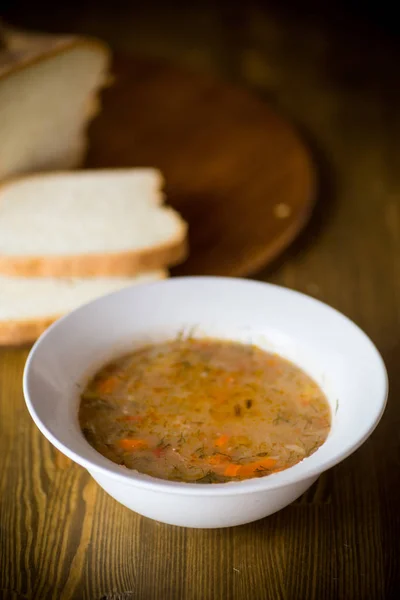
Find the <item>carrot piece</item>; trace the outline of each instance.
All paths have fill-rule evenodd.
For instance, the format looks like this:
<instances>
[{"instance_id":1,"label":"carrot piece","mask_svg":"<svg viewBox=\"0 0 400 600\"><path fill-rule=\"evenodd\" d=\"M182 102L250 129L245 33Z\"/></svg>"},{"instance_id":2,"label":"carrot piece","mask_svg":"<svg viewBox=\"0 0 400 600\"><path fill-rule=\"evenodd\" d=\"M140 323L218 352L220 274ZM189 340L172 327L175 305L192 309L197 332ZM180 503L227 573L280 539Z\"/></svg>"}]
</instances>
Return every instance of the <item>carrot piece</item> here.
<instances>
[{"instance_id":1,"label":"carrot piece","mask_svg":"<svg viewBox=\"0 0 400 600\"><path fill-rule=\"evenodd\" d=\"M258 462L259 466L264 468L269 469L273 468L276 464L276 459L266 457L259 461Z\"/></svg>"},{"instance_id":2,"label":"carrot piece","mask_svg":"<svg viewBox=\"0 0 400 600\"><path fill-rule=\"evenodd\" d=\"M137 439L123 438L118 441L117 444L119 447L125 450L131 450L144 449L148 447L148 445L146 441L145 440Z\"/></svg>"},{"instance_id":3,"label":"carrot piece","mask_svg":"<svg viewBox=\"0 0 400 600\"><path fill-rule=\"evenodd\" d=\"M115 376L111 376L101 381L100 382L97 386L97 391L102 394L111 394L114 390L116 386L118 383L118 378Z\"/></svg>"},{"instance_id":4,"label":"carrot piece","mask_svg":"<svg viewBox=\"0 0 400 600\"><path fill-rule=\"evenodd\" d=\"M165 448L155 448L153 451L154 456L158 458L159 458L165 454Z\"/></svg>"},{"instance_id":5,"label":"carrot piece","mask_svg":"<svg viewBox=\"0 0 400 600\"><path fill-rule=\"evenodd\" d=\"M241 469L241 466L239 465L234 464L229 464L225 469L224 471L224 475L228 477L233 477L237 476Z\"/></svg>"},{"instance_id":6,"label":"carrot piece","mask_svg":"<svg viewBox=\"0 0 400 600\"><path fill-rule=\"evenodd\" d=\"M229 436L225 434L223 434L215 440L215 446L219 447L223 446L228 442L229 438Z\"/></svg>"},{"instance_id":7,"label":"carrot piece","mask_svg":"<svg viewBox=\"0 0 400 600\"><path fill-rule=\"evenodd\" d=\"M253 475L255 473L256 469L254 463L253 463L245 465L241 465L239 468L238 474L242 477L249 477Z\"/></svg>"}]
</instances>

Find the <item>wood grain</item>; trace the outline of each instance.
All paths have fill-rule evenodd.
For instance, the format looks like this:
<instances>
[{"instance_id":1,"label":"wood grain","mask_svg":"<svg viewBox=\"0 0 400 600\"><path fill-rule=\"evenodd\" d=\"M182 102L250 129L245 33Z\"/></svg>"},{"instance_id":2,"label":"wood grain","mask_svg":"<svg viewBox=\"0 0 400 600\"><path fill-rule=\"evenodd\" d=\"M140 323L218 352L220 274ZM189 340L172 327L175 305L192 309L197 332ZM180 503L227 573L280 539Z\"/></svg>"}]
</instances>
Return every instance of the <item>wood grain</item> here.
<instances>
[{"instance_id":1,"label":"wood grain","mask_svg":"<svg viewBox=\"0 0 400 600\"><path fill-rule=\"evenodd\" d=\"M88 167L153 166L160 168L166 179L166 191L169 203L180 211L189 224L190 255L188 259L173 272L180 274L247 275L265 266L290 244L308 220L315 198L315 177L309 154L288 123L247 90L222 83L218 79L179 68L160 61L117 57L113 65L114 85L103 94L103 111L91 128Z\"/></svg>"},{"instance_id":2,"label":"wood grain","mask_svg":"<svg viewBox=\"0 0 400 600\"><path fill-rule=\"evenodd\" d=\"M0 354L0 586L2 599L155 600L389 600L400 597L400 371L400 131L399 96L393 67L400 55L400 49L370 27L368 34L347 24L337 29L301 15L283 14L242 3L237 33L226 32L224 15L214 5L190 3L173 17L167 9L103 12L98 2L95 10L80 9L63 27L103 35L118 48L158 54L189 66L229 75L255 88L299 124L314 148L321 175L321 193L316 215L303 235L273 267L259 274L259 278L305 291L344 312L364 328L381 349L389 370L391 389L387 411L370 440L349 459L323 476L315 487L290 507L260 522L227 530L199 531L170 527L138 517L109 498L80 468L59 456L32 424L22 401L21 378L26 351L4 349Z\"/></svg>"}]
</instances>

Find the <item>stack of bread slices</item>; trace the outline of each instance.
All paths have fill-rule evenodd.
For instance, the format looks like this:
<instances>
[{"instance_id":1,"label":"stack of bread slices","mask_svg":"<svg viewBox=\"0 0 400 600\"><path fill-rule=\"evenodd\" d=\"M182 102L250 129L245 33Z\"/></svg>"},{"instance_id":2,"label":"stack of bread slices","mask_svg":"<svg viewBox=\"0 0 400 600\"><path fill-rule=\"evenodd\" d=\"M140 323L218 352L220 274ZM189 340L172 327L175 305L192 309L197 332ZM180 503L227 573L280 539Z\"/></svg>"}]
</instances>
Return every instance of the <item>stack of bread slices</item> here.
<instances>
[{"instance_id":1,"label":"stack of bread slices","mask_svg":"<svg viewBox=\"0 0 400 600\"><path fill-rule=\"evenodd\" d=\"M0 319L0 345L31 343L56 319L96 297L129 286L161 279L168 275L168 267L183 260L187 251L187 225L176 211L164 204L163 177L157 169L137 168L70 171L80 164L85 152L87 123L98 109L98 93L106 80L109 60L108 49L101 44L78 38L54 38L14 34L0 57L0 130L1 134L0 167Z\"/></svg>"}]
</instances>

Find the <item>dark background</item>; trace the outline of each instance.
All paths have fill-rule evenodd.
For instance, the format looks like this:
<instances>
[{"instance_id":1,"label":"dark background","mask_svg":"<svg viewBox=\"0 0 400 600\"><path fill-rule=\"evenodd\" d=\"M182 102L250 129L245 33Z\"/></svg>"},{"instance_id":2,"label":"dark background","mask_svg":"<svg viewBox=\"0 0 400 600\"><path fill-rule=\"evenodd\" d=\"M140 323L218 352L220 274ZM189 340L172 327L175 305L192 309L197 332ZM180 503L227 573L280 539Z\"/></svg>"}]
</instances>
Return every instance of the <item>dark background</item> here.
<instances>
[{"instance_id":1,"label":"dark background","mask_svg":"<svg viewBox=\"0 0 400 600\"><path fill-rule=\"evenodd\" d=\"M249 6L257 7L274 13L289 16L298 19L305 19L319 22L326 27L351 29L354 33L358 31L366 35L374 31L396 37L400 30L396 4L388 1L372 2L357 0L337 0L325 2L318 0L274 0L252 0L248 2L241 2L237 0L227 1L193 0L189 2L180 1L166 2L152 0L144 2L121 0L106 1L86 0L71 0L67 2L52 2L41 0L33 2L28 0L1 0L0 10L4 18L19 24L31 27L44 27L50 30L67 30L87 12L106 15L111 19L118 19L123 15L127 19L146 13L154 12L153 17L157 21L157 10L168 11L171 15L200 8L204 10L217 8L227 17L240 18Z\"/></svg>"}]
</instances>

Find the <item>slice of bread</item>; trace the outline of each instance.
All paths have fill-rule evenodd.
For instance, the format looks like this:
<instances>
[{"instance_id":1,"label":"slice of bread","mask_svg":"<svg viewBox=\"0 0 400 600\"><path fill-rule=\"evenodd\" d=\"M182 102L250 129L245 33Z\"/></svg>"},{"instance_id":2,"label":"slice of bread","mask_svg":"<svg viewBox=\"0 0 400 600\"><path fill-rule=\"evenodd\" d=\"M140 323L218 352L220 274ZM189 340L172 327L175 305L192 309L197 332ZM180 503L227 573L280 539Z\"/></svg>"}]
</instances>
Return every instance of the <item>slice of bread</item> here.
<instances>
[{"instance_id":1,"label":"slice of bread","mask_svg":"<svg viewBox=\"0 0 400 600\"><path fill-rule=\"evenodd\" d=\"M135 284L147 283L161 279L167 276L166 271L156 271L142 274L132 278L89 278L85 279L49 278L24 278L0 276L0 345L16 345L35 341L46 328L61 316L94 299L101 296Z\"/></svg>"},{"instance_id":2,"label":"slice of bread","mask_svg":"<svg viewBox=\"0 0 400 600\"><path fill-rule=\"evenodd\" d=\"M181 217L171 208L163 205L163 196L161 191L162 177L156 169L112 169L32 175L4 183L0 187L0 274L34 277L41 276L81 277L92 276L126 276L161 268L177 263L185 258L187 226Z\"/></svg>"},{"instance_id":3,"label":"slice of bread","mask_svg":"<svg viewBox=\"0 0 400 600\"><path fill-rule=\"evenodd\" d=\"M0 52L0 180L18 174L39 171L75 168L80 165L85 154L87 144L86 131L89 122L99 110L98 91L107 83L110 54L106 45L96 40L70 36L27 34L4 27L2 31L3 47Z\"/></svg>"}]
</instances>

